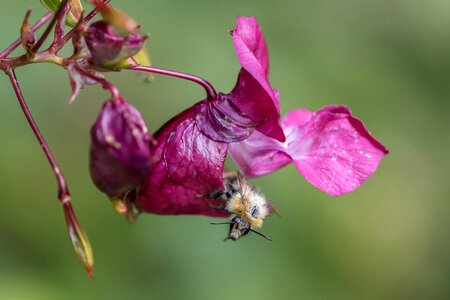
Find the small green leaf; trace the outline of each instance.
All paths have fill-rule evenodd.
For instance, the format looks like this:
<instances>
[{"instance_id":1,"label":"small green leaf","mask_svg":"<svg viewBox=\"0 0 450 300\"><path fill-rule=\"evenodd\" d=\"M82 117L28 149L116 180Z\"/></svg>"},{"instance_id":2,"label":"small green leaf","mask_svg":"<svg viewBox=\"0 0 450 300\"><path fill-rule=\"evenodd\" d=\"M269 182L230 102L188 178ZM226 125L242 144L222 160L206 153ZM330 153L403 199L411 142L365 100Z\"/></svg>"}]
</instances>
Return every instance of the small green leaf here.
<instances>
[{"instance_id":1,"label":"small green leaf","mask_svg":"<svg viewBox=\"0 0 450 300\"><path fill-rule=\"evenodd\" d=\"M71 27L77 26L76 25L83 11L83 8L81 3L80 0L68 0L68 1L70 8L69 12L66 19L66 25L67 25ZM40 0L41 3L49 10L55 13L58 9L62 2L62 0Z\"/></svg>"},{"instance_id":2,"label":"small green leaf","mask_svg":"<svg viewBox=\"0 0 450 300\"><path fill-rule=\"evenodd\" d=\"M151 66L151 61L148 52L144 46L137 54L133 56L116 63L107 66L113 69L124 69L133 66L141 65L144 66ZM153 81L154 81L155 78L153 73L145 73L146 80Z\"/></svg>"},{"instance_id":3,"label":"small green leaf","mask_svg":"<svg viewBox=\"0 0 450 300\"><path fill-rule=\"evenodd\" d=\"M151 61L148 52L144 46L137 54L133 56L134 59L138 65L149 66L151 66Z\"/></svg>"}]
</instances>

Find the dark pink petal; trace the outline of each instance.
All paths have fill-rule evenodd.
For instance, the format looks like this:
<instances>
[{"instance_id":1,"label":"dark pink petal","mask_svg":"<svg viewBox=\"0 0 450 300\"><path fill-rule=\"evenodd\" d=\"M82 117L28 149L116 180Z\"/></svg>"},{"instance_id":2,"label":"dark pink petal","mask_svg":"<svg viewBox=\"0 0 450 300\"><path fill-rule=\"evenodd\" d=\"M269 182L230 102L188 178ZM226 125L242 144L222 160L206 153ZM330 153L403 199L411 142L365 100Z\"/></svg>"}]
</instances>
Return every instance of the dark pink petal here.
<instances>
[{"instance_id":1,"label":"dark pink petal","mask_svg":"<svg viewBox=\"0 0 450 300\"><path fill-rule=\"evenodd\" d=\"M260 176L271 172L287 164L286 154L290 157L301 174L312 184L330 195L337 196L350 192L363 183L376 169L382 157L389 152L384 146L371 136L360 120L352 116L350 110L343 106L328 106L314 113L303 110L296 110L289 112L283 122L283 126L287 139L286 143L280 143L255 132L245 141L229 145L232 157L245 173L254 176Z\"/></svg>"},{"instance_id":2,"label":"dark pink petal","mask_svg":"<svg viewBox=\"0 0 450 300\"><path fill-rule=\"evenodd\" d=\"M278 93L273 90L270 85L267 78L269 65L267 49L263 35L258 23L254 17L238 17L236 27L232 32L235 50L239 61L242 66L236 85L229 95L229 99L255 122L261 123L255 128L266 135L281 141L285 140L280 121Z\"/></svg>"},{"instance_id":3,"label":"dark pink petal","mask_svg":"<svg viewBox=\"0 0 450 300\"><path fill-rule=\"evenodd\" d=\"M207 198L207 194L223 187L223 171L227 150L227 144L214 141L202 134L195 122L196 112L195 105L171 120L155 134L155 138L158 143L153 149L152 165L150 169L150 173L141 188L138 205L142 211L160 214L201 214L211 216L227 216L225 212L215 209L221 204L214 200Z\"/></svg>"}]
</instances>

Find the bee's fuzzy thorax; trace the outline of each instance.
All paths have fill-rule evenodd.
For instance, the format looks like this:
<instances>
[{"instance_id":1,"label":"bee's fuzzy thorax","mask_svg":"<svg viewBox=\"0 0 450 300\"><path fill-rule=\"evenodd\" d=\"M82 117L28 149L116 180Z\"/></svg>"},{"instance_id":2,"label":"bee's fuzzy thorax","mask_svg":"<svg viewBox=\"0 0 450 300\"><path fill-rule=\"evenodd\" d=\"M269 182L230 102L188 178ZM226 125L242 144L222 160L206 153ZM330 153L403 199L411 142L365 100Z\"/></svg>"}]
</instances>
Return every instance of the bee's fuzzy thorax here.
<instances>
[{"instance_id":1,"label":"bee's fuzzy thorax","mask_svg":"<svg viewBox=\"0 0 450 300\"><path fill-rule=\"evenodd\" d=\"M265 198L257 188L251 185L243 178L238 178L238 181L233 184L238 186L238 187L228 200L226 206L226 210L235 215L238 216L250 224L252 228L258 228L262 226L263 220L268 214L267 202Z\"/></svg>"}]
</instances>

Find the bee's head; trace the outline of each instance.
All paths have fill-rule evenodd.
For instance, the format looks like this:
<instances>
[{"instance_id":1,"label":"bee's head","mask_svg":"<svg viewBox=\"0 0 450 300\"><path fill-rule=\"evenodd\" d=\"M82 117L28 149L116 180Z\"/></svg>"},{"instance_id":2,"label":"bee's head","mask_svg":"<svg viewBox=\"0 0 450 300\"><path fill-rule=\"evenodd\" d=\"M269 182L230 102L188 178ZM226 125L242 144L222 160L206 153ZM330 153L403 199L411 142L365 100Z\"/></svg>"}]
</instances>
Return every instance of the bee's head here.
<instances>
[{"instance_id":1,"label":"bee's head","mask_svg":"<svg viewBox=\"0 0 450 300\"><path fill-rule=\"evenodd\" d=\"M237 240L243 236L245 236L250 231L251 227L251 226L248 222L237 216L236 216L234 217L233 217L230 223L229 233L227 238L233 240L233 241Z\"/></svg>"},{"instance_id":2,"label":"bee's head","mask_svg":"<svg viewBox=\"0 0 450 300\"><path fill-rule=\"evenodd\" d=\"M227 238L224 239L226 240L230 239L234 241L235 241L239 239L247 234L251 231L261 236L270 241L272 240L268 237L257 231L252 229L250 224L248 222L237 216L235 216L228 222L218 222L212 223L210 224L216 225L220 225L225 224L229 225L229 232Z\"/></svg>"}]
</instances>

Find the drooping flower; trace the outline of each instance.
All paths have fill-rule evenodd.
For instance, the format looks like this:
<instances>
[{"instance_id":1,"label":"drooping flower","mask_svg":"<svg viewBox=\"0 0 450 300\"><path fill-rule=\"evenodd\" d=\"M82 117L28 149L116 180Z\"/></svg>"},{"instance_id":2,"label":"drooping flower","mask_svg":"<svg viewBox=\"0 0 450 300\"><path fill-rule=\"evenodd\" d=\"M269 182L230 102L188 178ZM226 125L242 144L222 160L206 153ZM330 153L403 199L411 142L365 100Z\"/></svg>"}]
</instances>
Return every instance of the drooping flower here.
<instances>
[{"instance_id":1,"label":"drooping flower","mask_svg":"<svg viewBox=\"0 0 450 300\"><path fill-rule=\"evenodd\" d=\"M331 195L336 196L350 192L359 186L375 171L383 156L389 151L369 133L362 122L353 116L348 108L344 106L327 106L314 113L301 109L292 110L285 117L282 124L287 140L283 143L255 132L246 140L236 143L230 143L229 150L232 158L246 176L251 177L262 176L277 170L292 162L303 176L316 187Z\"/></svg>"},{"instance_id":2,"label":"drooping flower","mask_svg":"<svg viewBox=\"0 0 450 300\"><path fill-rule=\"evenodd\" d=\"M150 168L151 149L150 145L151 139L143 119L139 111L123 99L106 100L104 105L96 121L91 130L90 165L91 176L96 186L102 191L112 198L122 198L124 194L135 188L142 183L149 172Z\"/></svg>"},{"instance_id":3,"label":"drooping flower","mask_svg":"<svg viewBox=\"0 0 450 300\"><path fill-rule=\"evenodd\" d=\"M281 125L278 90L273 90L268 81L268 59L267 48L260 28L255 18L249 17L238 17L236 28L231 31L237 56L242 67L235 87L229 94L220 93L209 99L201 101L172 119L155 134L157 145L154 149L151 170L140 190L138 205L141 210L161 214L202 214L212 216L226 216L225 212L217 209L218 204L207 196L212 191L223 189L224 162L229 148L232 157L247 176L254 177L269 173L293 162L304 176L314 185L332 195L340 195L355 189L375 171L382 157L388 151L370 135L361 121L352 116L350 110L342 106L331 106L314 113L304 110L295 110L289 113Z\"/></svg>"},{"instance_id":4,"label":"drooping flower","mask_svg":"<svg viewBox=\"0 0 450 300\"><path fill-rule=\"evenodd\" d=\"M242 67L235 87L229 94L220 93L211 99L202 100L165 124L154 136L157 143L153 150L152 166L145 182L141 187L138 205L143 211L161 214L201 214L213 216L227 216L225 212L216 209L217 203L206 195L223 187L224 162L227 154L228 143L246 139L255 130L266 136L285 142L285 138L280 122L278 93L270 85L267 78L268 72L268 61L267 48L260 28L254 17L238 17L236 29L231 31L236 52Z\"/></svg>"}]
</instances>

